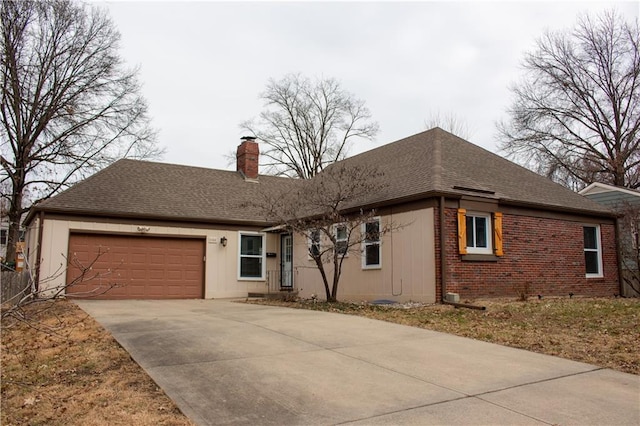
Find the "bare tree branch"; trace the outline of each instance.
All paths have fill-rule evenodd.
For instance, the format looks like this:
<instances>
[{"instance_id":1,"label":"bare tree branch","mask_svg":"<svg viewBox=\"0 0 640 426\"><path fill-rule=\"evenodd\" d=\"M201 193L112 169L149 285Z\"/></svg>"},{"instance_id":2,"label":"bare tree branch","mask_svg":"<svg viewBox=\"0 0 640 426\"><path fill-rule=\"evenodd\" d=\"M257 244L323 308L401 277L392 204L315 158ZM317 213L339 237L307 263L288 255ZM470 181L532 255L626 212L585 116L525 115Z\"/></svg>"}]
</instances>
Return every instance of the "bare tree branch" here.
<instances>
[{"instance_id":1,"label":"bare tree branch","mask_svg":"<svg viewBox=\"0 0 640 426\"><path fill-rule=\"evenodd\" d=\"M403 227L389 221L374 222L377 212L373 209L361 209L356 207L370 194L383 190L386 184L383 174L375 167L355 166L346 166L339 163L332 165L313 178L303 181L297 190L273 194L263 194L263 199L250 203L262 210L269 220L283 224L289 229L310 242L308 254L314 261L322 278L328 303L336 301L343 262L348 253L358 256L363 255L363 243L370 242L380 245L385 234Z\"/></svg>"},{"instance_id":2,"label":"bare tree branch","mask_svg":"<svg viewBox=\"0 0 640 426\"><path fill-rule=\"evenodd\" d=\"M435 127L439 127L464 139L471 139L472 134L466 121L462 119L454 113L444 113L437 111L430 116L425 122L425 127L427 130Z\"/></svg>"},{"instance_id":3,"label":"bare tree branch","mask_svg":"<svg viewBox=\"0 0 640 426\"><path fill-rule=\"evenodd\" d=\"M627 22L617 11L609 11L597 17L582 16L572 31L546 33L537 43L536 50L526 55L523 65L525 72L523 80L511 88L515 99L509 110L510 120L497 125L502 141L502 148L509 156L535 170L571 188L578 189L595 181L636 189L640 187L640 28L638 22Z\"/></svg>"},{"instance_id":4,"label":"bare tree branch","mask_svg":"<svg viewBox=\"0 0 640 426\"><path fill-rule=\"evenodd\" d=\"M241 128L255 135L267 148L261 154L269 173L306 179L314 176L330 164L344 158L347 154L350 142L357 138L372 139L378 131L378 124L371 121L371 115L364 103L343 89L335 79L319 79L314 81L297 74L289 74L279 81L271 79L261 97L265 103L265 109L260 115L257 121L247 121L240 124Z\"/></svg>"},{"instance_id":5,"label":"bare tree branch","mask_svg":"<svg viewBox=\"0 0 640 426\"><path fill-rule=\"evenodd\" d=\"M94 267L101 257L108 253L108 249L100 249L95 257L85 264L75 256L67 260L66 264L61 264L57 270L49 276L39 281L39 291L35 284L32 265L26 264L26 270L20 274L26 274L29 279L24 289L3 303L0 318L3 322L3 326L12 326L8 319L25 323L34 328L41 329L41 325L27 317L25 309L28 305L37 304L42 305L45 310L54 302L63 297L96 297L106 293L114 288L120 287L125 284L114 281L112 277L117 269L112 269L101 272L96 271ZM88 292L71 294L68 290L84 282L93 280L106 281L104 285L96 287ZM73 279L62 285L50 285L49 283L56 282L62 276L67 274L68 270L77 271ZM43 310L33 311L37 313ZM48 328L46 332L52 332Z\"/></svg>"},{"instance_id":6,"label":"bare tree branch","mask_svg":"<svg viewBox=\"0 0 640 426\"><path fill-rule=\"evenodd\" d=\"M96 7L68 0L46 1L3 1L0 8L1 35L0 85L2 89L0 104L0 161L3 198L8 200L9 238L7 258L11 261L15 256L15 244L18 240L20 218L31 204L47 198L121 157L152 158L162 155L155 143L155 132L149 125L146 102L141 96L136 70L126 69L118 55L120 35L104 11Z\"/></svg>"}]
</instances>

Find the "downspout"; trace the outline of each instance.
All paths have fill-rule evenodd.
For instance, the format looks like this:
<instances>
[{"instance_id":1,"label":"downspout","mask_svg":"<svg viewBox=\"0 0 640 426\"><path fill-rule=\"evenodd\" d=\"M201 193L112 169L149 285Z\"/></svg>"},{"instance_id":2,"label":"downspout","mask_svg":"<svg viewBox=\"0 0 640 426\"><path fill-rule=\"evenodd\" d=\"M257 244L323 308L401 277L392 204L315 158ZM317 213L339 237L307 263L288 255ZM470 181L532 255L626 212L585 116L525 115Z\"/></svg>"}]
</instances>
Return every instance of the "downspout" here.
<instances>
[{"instance_id":1,"label":"downspout","mask_svg":"<svg viewBox=\"0 0 640 426\"><path fill-rule=\"evenodd\" d=\"M441 282L441 300L444 304L446 297L446 293L447 275L448 275L446 258L447 254L446 248L445 225L445 198L442 194L440 197L439 209L440 241L440 252Z\"/></svg>"},{"instance_id":2,"label":"downspout","mask_svg":"<svg viewBox=\"0 0 640 426\"><path fill-rule=\"evenodd\" d=\"M624 255L621 242L619 237L619 225L620 217L616 215L614 227L617 259L618 279L619 290L619 294L621 297L625 297L625 292L623 262L623 257ZM604 270L603 273L604 276Z\"/></svg>"},{"instance_id":3,"label":"downspout","mask_svg":"<svg viewBox=\"0 0 640 426\"><path fill-rule=\"evenodd\" d=\"M460 303L450 302L446 300L446 286L448 273L447 268L446 256L447 256L446 246L445 225L445 197L441 195L439 206L440 228L440 252L441 274L441 303L448 305L451 305L457 308L461 307L471 309L482 310L486 310L486 306L482 306Z\"/></svg>"},{"instance_id":4,"label":"downspout","mask_svg":"<svg viewBox=\"0 0 640 426\"><path fill-rule=\"evenodd\" d=\"M35 291L38 292L39 288L40 268L42 251L43 229L44 225L44 211L40 211L38 221L39 221L38 226L38 233L36 253L35 272L35 281L34 279L35 287Z\"/></svg>"}]
</instances>

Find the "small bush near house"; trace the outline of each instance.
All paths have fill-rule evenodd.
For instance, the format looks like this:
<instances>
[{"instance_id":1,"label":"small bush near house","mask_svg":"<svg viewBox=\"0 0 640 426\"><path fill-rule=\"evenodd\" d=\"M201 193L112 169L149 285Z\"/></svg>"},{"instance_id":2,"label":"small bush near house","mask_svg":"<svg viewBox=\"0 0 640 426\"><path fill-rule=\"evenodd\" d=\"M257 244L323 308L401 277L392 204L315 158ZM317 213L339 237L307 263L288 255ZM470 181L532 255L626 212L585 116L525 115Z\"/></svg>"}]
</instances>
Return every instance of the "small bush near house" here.
<instances>
[{"instance_id":1,"label":"small bush near house","mask_svg":"<svg viewBox=\"0 0 640 426\"><path fill-rule=\"evenodd\" d=\"M250 303L267 304L350 314L448 333L597 365L632 374L640 374L640 298L546 298L531 300L525 302L501 299L466 301L477 305L486 306L487 310L476 310L443 305L433 305L423 306L419 304L389 305L374 305L363 303L314 303L310 301L285 302L254 300Z\"/></svg>"},{"instance_id":2,"label":"small bush near house","mask_svg":"<svg viewBox=\"0 0 640 426\"><path fill-rule=\"evenodd\" d=\"M35 303L24 308L26 322L12 317L5 318L2 323L1 346L1 409L0 424L5 425L138 425L193 425L174 404L114 339L90 317L75 305L67 301L60 300L53 302Z\"/></svg>"}]
</instances>

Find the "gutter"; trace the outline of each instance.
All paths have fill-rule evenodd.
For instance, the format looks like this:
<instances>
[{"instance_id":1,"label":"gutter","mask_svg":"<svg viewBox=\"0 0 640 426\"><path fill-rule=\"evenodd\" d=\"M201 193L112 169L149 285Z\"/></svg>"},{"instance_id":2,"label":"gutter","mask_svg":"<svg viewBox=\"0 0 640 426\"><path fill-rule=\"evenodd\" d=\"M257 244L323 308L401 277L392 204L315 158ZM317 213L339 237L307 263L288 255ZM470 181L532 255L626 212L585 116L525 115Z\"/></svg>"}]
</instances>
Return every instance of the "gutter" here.
<instances>
[{"instance_id":1,"label":"gutter","mask_svg":"<svg viewBox=\"0 0 640 426\"><path fill-rule=\"evenodd\" d=\"M36 207L31 209L27 216L25 223L33 219L33 216L41 212L45 212L56 215L79 217L84 219L91 218L114 219L127 219L141 221L151 221L168 222L189 223L205 225L218 224L234 226L258 226L262 227L271 225L275 222L264 220L237 219L217 218L195 218L155 215L150 215L131 213L116 213L100 212L85 210L76 210L57 208Z\"/></svg>"},{"instance_id":2,"label":"gutter","mask_svg":"<svg viewBox=\"0 0 640 426\"><path fill-rule=\"evenodd\" d=\"M445 303L446 296L446 292L447 276L448 275L446 257L447 253L446 249L445 226L445 198L442 194L440 197L439 208L440 234L440 255L441 277L441 302Z\"/></svg>"},{"instance_id":3,"label":"gutter","mask_svg":"<svg viewBox=\"0 0 640 426\"><path fill-rule=\"evenodd\" d=\"M620 217L616 217L614 227L614 235L616 246L617 264L618 274L619 296L624 297L625 282L623 264L623 257L624 255L622 245L620 238L619 231Z\"/></svg>"}]
</instances>

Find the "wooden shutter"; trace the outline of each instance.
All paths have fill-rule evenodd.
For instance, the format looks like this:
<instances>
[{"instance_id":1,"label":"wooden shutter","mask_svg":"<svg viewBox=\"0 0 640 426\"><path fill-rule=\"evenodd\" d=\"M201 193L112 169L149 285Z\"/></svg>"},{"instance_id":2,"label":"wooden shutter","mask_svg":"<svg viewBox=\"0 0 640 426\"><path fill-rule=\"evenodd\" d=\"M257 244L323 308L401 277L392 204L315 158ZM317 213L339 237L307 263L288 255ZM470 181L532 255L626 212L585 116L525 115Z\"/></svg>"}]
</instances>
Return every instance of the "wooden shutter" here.
<instances>
[{"instance_id":1,"label":"wooden shutter","mask_svg":"<svg viewBox=\"0 0 640 426\"><path fill-rule=\"evenodd\" d=\"M461 208L457 210L458 233L458 238L459 254L463 255L467 254L466 241L466 210Z\"/></svg>"},{"instance_id":2,"label":"wooden shutter","mask_svg":"<svg viewBox=\"0 0 640 426\"><path fill-rule=\"evenodd\" d=\"M494 248L494 252L496 256L504 256L503 249L502 224L502 213L496 211L493 215L493 222Z\"/></svg>"}]
</instances>

